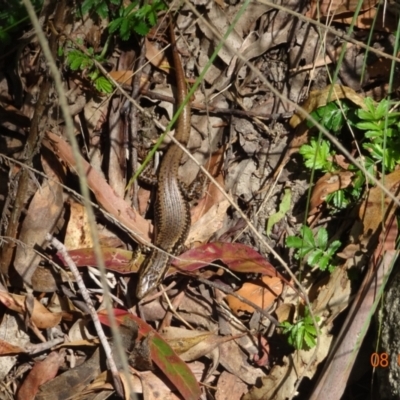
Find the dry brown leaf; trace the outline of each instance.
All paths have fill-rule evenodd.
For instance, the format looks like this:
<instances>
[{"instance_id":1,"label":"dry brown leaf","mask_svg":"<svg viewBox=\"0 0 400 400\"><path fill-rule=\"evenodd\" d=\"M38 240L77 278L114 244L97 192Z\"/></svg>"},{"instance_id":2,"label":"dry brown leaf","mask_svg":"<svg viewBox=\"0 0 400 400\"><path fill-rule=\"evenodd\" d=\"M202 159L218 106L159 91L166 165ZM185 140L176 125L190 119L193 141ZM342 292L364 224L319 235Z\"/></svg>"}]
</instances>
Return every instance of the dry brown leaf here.
<instances>
[{"instance_id":1,"label":"dry brown leaf","mask_svg":"<svg viewBox=\"0 0 400 400\"><path fill-rule=\"evenodd\" d=\"M40 329L44 329L51 328L59 324L62 316L61 313L52 313L47 310L40 302L34 299L34 303L33 308L31 315L31 319L34 324ZM26 311L26 296L16 295L18 294L11 294L0 290L0 302L4 304L6 307L23 315L25 315Z\"/></svg>"},{"instance_id":2,"label":"dry brown leaf","mask_svg":"<svg viewBox=\"0 0 400 400\"><path fill-rule=\"evenodd\" d=\"M219 346L220 358L219 360L221 365L229 372L238 377L244 382L250 385L254 385L258 382L261 377L265 376L265 373L262 368L256 367L250 364L248 355L244 353L235 341L230 341L223 343Z\"/></svg>"},{"instance_id":3,"label":"dry brown leaf","mask_svg":"<svg viewBox=\"0 0 400 400\"><path fill-rule=\"evenodd\" d=\"M348 99L361 108L365 110L364 98L358 94L352 89L342 85L337 84L333 85L329 85L323 89L319 90L311 91L309 96L307 100L301 105L302 109L309 114L319 108L324 106L330 102L335 101L341 99ZM292 117L289 122L292 127L295 128L305 119L303 114L297 111Z\"/></svg>"},{"instance_id":4,"label":"dry brown leaf","mask_svg":"<svg viewBox=\"0 0 400 400\"><path fill-rule=\"evenodd\" d=\"M392 201L388 196L384 196L382 190L378 187L374 187L369 192L367 197L360 207L359 213L359 217L363 224L363 241L368 240L385 221L389 220L395 209ZM399 198L400 169L385 176L383 182L384 186L394 195Z\"/></svg>"},{"instance_id":5,"label":"dry brown leaf","mask_svg":"<svg viewBox=\"0 0 400 400\"><path fill-rule=\"evenodd\" d=\"M310 350L301 350L295 351L292 355L283 357L283 365L278 365L274 366L268 375L261 378L261 384L254 387L243 397L243 400L285 400L292 397L294 388L300 375L304 372L305 368L310 362L316 349L314 348ZM311 378L315 375L318 366L325 358L328 353L332 339L332 336L328 334L326 328L321 328L320 344L316 358L304 376Z\"/></svg>"},{"instance_id":6,"label":"dry brown leaf","mask_svg":"<svg viewBox=\"0 0 400 400\"><path fill-rule=\"evenodd\" d=\"M109 74L113 79L121 85L132 85L132 77L134 76L134 72L132 71L121 70L117 71L110 71Z\"/></svg>"},{"instance_id":7,"label":"dry brown leaf","mask_svg":"<svg viewBox=\"0 0 400 400\"><path fill-rule=\"evenodd\" d=\"M353 18L354 13L359 5L359 0L313 0L311 3L311 7L309 11L306 15L311 18L331 17L335 20L341 17L345 14L349 15ZM376 0L362 0L360 11L360 15L365 11L369 10L375 6L379 2Z\"/></svg>"},{"instance_id":8,"label":"dry brown leaf","mask_svg":"<svg viewBox=\"0 0 400 400\"><path fill-rule=\"evenodd\" d=\"M334 174L332 173L326 173L323 177L319 178L314 187L313 190L310 203L310 209L309 216L313 215L318 212L320 205L324 203L328 195L333 193L339 190L344 189L350 185L354 173L349 171L343 171Z\"/></svg>"},{"instance_id":9,"label":"dry brown leaf","mask_svg":"<svg viewBox=\"0 0 400 400\"><path fill-rule=\"evenodd\" d=\"M162 335L168 342L175 352L179 355L187 351L199 343L203 341L208 337L214 335L212 332L196 331L179 328L169 326L171 327L164 328L161 333Z\"/></svg>"},{"instance_id":10,"label":"dry brown leaf","mask_svg":"<svg viewBox=\"0 0 400 400\"><path fill-rule=\"evenodd\" d=\"M9 355L13 355L23 353L25 353L25 350L18 346L12 344L0 338L0 356Z\"/></svg>"},{"instance_id":11,"label":"dry brown leaf","mask_svg":"<svg viewBox=\"0 0 400 400\"><path fill-rule=\"evenodd\" d=\"M70 398L72 393L79 394L100 374L100 352L98 348L94 353L91 358L75 368L68 370L55 378L40 386L40 388L35 400L66 399Z\"/></svg>"},{"instance_id":12,"label":"dry brown leaf","mask_svg":"<svg viewBox=\"0 0 400 400\"><path fill-rule=\"evenodd\" d=\"M283 288L283 284L281 279L277 277L273 277L263 276L262 281L267 287L267 288L263 285L247 282L237 291L235 293L247 299L264 309L269 307L282 292ZM254 313L254 308L244 303L232 295L227 295L225 299L233 312L237 314L245 311L250 313Z\"/></svg>"},{"instance_id":13,"label":"dry brown leaf","mask_svg":"<svg viewBox=\"0 0 400 400\"><path fill-rule=\"evenodd\" d=\"M395 14L389 13L387 9L384 14L382 5L379 10L376 8L371 8L362 13L358 15L355 21L355 25L360 29L370 30L373 26L374 31L378 31L393 32L397 29L397 18ZM353 23L354 15L349 16L343 15L344 16L334 19L339 23L345 24L349 25ZM389 1L386 3L390 3Z\"/></svg>"},{"instance_id":14,"label":"dry brown leaf","mask_svg":"<svg viewBox=\"0 0 400 400\"><path fill-rule=\"evenodd\" d=\"M39 388L39 386L52 379L56 376L59 368L62 364L64 359L63 352L51 352L44 360L36 363L35 364L23 382L21 386L18 391L16 399L19 400L27 400L34 399Z\"/></svg>"},{"instance_id":15,"label":"dry brown leaf","mask_svg":"<svg viewBox=\"0 0 400 400\"><path fill-rule=\"evenodd\" d=\"M205 196L199 201L198 205L191 210L192 224L196 223L200 218L204 215L215 205L221 202L225 199L221 192L213 183L209 182L205 190ZM225 152L225 147L221 147L218 151L213 154L210 159L206 166L207 171L212 175L220 186L224 187L225 183L224 178L221 172L221 165L222 165Z\"/></svg>"},{"instance_id":16,"label":"dry brown leaf","mask_svg":"<svg viewBox=\"0 0 400 400\"><path fill-rule=\"evenodd\" d=\"M292 322L295 310L295 306L292 304L286 303L282 303L284 304L279 305L275 311L277 318L280 323L286 321Z\"/></svg>"},{"instance_id":17,"label":"dry brown leaf","mask_svg":"<svg viewBox=\"0 0 400 400\"><path fill-rule=\"evenodd\" d=\"M70 206L70 216L67 227L65 237L64 244L68 250L71 250L83 248L92 248L93 246L86 210L84 206L76 202L72 202Z\"/></svg>"},{"instance_id":18,"label":"dry brown leaf","mask_svg":"<svg viewBox=\"0 0 400 400\"><path fill-rule=\"evenodd\" d=\"M137 232L138 236L136 237L140 242L143 237L143 244L146 244L146 240L150 240L150 224L142 217L123 199L117 196L101 174L96 171L93 167L82 158L81 159L84 169L87 175L88 185L93 192L100 205L122 224L133 232ZM56 153L62 160L68 164L71 171L76 171L76 161L70 145L62 138L51 132L46 132L47 138L43 141L44 145Z\"/></svg>"},{"instance_id":19,"label":"dry brown leaf","mask_svg":"<svg viewBox=\"0 0 400 400\"><path fill-rule=\"evenodd\" d=\"M30 286L32 285L32 278L40 262L41 258L34 249L36 245L43 247L45 243L45 235L53 231L61 214L63 207L63 190L59 183L62 180L63 172L60 164L53 155L47 157L42 157L42 165L46 174L50 178L45 180L40 188L36 191L31 202L30 202L27 214L22 224L19 240L27 246L18 246L16 250L14 262L14 267L25 282Z\"/></svg>"},{"instance_id":20,"label":"dry brown leaf","mask_svg":"<svg viewBox=\"0 0 400 400\"><path fill-rule=\"evenodd\" d=\"M165 56L165 52L161 50L157 47L153 45L153 43L145 38L146 53L146 57L151 64L169 74L171 70L171 66L168 61L168 60ZM174 51L178 51L175 48Z\"/></svg>"},{"instance_id":21,"label":"dry brown leaf","mask_svg":"<svg viewBox=\"0 0 400 400\"><path fill-rule=\"evenodd\" d=\"M180 357L183 361L188 362L196 360L210 353L221 344L231 340L233 340L243 336L243 334L232 336L234 335L229 335L225 336L217 335L211 332L197 331L190 331L186 329L173 327L169 327L162 330L162 335L168 342L173 349Z\"/></svg>"},{"instance_id":22,"label":"dry brown leaf","mask_svg":"<svg viewBox=\"0 0 400 400\"><path fill-rule=\"evenodd\" d=\"M241 399L242 395L247 392L247 385L242 382L238 377L225 371L223 371L220 376L218 380L217 386L217 390L215 394L215 400L237 400Z\"/></svg>"}]
</instances>

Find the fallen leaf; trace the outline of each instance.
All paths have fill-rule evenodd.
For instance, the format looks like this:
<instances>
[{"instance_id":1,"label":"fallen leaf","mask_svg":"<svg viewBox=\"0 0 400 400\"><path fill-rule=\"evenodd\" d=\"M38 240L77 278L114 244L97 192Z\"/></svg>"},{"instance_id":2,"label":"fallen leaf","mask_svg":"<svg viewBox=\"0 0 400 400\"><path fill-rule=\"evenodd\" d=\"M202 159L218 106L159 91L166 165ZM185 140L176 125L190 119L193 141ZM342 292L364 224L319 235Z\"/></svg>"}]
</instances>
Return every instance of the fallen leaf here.
<instances>
[{"instance_id":1,"label":"fallen leaf","mask_svg":"<svg viewBox=\"0 0 400 400\"><path fill-rule=\"evenodd\" d=\"M354 173L349 171L342 171L338 173L326 173L325 175L318 179L313 189L311 198L310 203L310 209L309 216L313 215L318 212L320 207L325 201L328 195L340 190L347 188L351 184Z\"/></svg>"},{"instance_id":2,"label":"fallen leaf","mask_svg":"<svg viewBox=\"0 0 400 400\"><path fill-rule=\"evenodd\" d=\"M37 394L34 400L59 400L70 399L72 394L76 396L85 390L85 388L101 373L100 364L100 351L98 348L90 358L77 367L68 370L51 380L41 385Z\"/></svg>"},{"instance_id":3,"label":"fallen leaf","mask_svg":"<svg viewBox=\"0 0 400 400\"><path fill-rule=\"evenodd\" d=\"M270 236L272 231L273 226L285 217L285 216L290 209L291 197L291 193L290 189L286 188L284 192L284 195L279 205L279 210L268 218L268 221L266 231L267 236Z\"/></svg>"},{"instance_id":4,"label":"fallen leaf","mask_svg":"<svg viewBox=\"0 0 400 400\"><path fill-rule=\"evenodd\" d=\"M41 385L53 379L56 375L58 371L64 360L63 352L51 352L44 360L36 363L34 365L25 379L22 384L18 391L16 399L19 400L27 400L34 399Z\"/></svg>"},{"instance_id":5,"label":"fallen leaf","mask_svg":"<svg viewBox=\"0 0 400 400\"><path fill-rule=\"evenodd\" d=\"M45 329L55 327L61 321L62 313L52 313L45 308L40 302L34 299L33 309L31 315L31 319L34 324L40 329ZM6 292L0 290L0 302L4 304L8 308L19 313L24 316L27 312L26 305L26 296L17 295Z\"/></svg>"},{"instance_id":6,"label":"fallen leaf","mask_svg":"<svg viewBox=\"0 0 400 400\"><path fill-rule=\"evenodd\" d=\"M282 292L283 288L283 284L281 279L277 277L272 277L264 276L261 280L264 285L251 282L247 282L238 290L235 293L245 298L259 306L260 308L265 309L271 305ZM255 312L254 308L231 295L227 295L225 299L233 312L237 315L244 311L251 313Z\"/></svg>"},{"instance_id":7,"label":"fallen leaf","mask_svg":"<svg viewBox=\"0 0 400 400\"><path fill-rule=\"evenodd\" d=\"M390 219L394 212L396 207L394 205L392 199L385 195L379 187L374 187L368 193L367 197L361 205L359 211L359 217L363 224L363 236L362 241L367 241L377 231L380 226ZM382 182L385 188L389 190L396 198L399 198L400 169L393 172L385 176Z\"/></svg>"},{"instance_id":8,"label":"fallen leaf","mask_svg":"<svg viewBox=\"0 0 400 400\"><path fill-rule=\"evenodd\" d=\"M9 355L14 355L22 353L25 353L25 350L18 346L12 344L0 338L0 356Z\"/></svg>"},{"instance_id":9,"label":"fallen leaf","mask_svg":"<svg viewBox=\"0 0 400 400\"><path fill-rule=\"evenodd\" d=\"M157 331L141 319L133 315L121 310L115 310L117 322L122 325L130 326L129 320L133 321L138 325L139 340L143 337L145 337L151 333L151 337L149 343L151 358L155 365L161 370L180 393L184 399L191 400L197 400L200 396L200 390L198 382L189 368L179 357ZM104 312L99 312L99 318L101 322L109 326L108 315Z\"/></svg>"},{"instance_id":10,"label":"fallen leaf","mask_svg":"<svg viewBox=\"0 0 400 400\"><path fill-rule=\"evenodd\" d=\"M141 254L136 261L134 260L132 251L115 248L107 248L103 247L101 250L106 269L123 274L127 274L138 271L141 262L145 258ZM82 248L74 250L68 251L69 256L72 258L77 267L93 266L97 266L97 262L95 256L93 248ZM57 253L58 260L65 266L67 265L61 253Z\"/></svg>"},{"instance_id":11,"label":"fallen leaf","mask_svg":"<svg viewBox=\"0 0 400 400\"><path fill-rule=\"evenodd\" d=\"M64 243L65 247L70 251L75 249L93 247L89 224L87 214L85 207L81 204L73 201L70 205L70 215L66 230L65 238Z\"/></svg>"}]
</instances>

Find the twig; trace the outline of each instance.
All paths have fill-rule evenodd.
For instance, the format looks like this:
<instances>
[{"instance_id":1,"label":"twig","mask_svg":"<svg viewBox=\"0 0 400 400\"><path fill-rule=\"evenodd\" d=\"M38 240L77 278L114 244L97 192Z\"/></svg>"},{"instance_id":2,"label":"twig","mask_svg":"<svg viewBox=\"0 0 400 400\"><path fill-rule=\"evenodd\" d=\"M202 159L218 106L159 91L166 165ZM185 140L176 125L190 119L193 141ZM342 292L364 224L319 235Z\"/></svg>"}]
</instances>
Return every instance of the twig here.
<instances>
[{"instance_id":1,"label":"twig","mask_svg":"<svg viewBox=\"0 0 400 400\"><path fill-rule=\"evenodd\" d=\"M82 296L88 308L97 333L100 341L104 349L114 381L115 389L122 398L124 392L118 371L113 357L111 348L105 335L92 301L76 265L68 253L67 249L60 241L47 233L46 238L58 252L60 252L63 258L73 274Z\"/></svg>"}]
</instances>

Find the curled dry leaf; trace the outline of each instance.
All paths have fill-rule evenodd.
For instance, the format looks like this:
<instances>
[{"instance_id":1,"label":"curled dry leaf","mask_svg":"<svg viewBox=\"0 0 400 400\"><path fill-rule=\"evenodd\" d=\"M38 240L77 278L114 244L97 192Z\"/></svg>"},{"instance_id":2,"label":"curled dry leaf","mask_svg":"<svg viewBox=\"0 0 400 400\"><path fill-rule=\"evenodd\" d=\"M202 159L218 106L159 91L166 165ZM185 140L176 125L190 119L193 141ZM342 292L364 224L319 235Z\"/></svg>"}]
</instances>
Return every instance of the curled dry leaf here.
<instances>
[{"instance_id":1,"label":"curled dry leaf","mask_svg":"<svg viewBox=\"0 0 400 400\"><path fill-rule=\"evenodd\" d=\"M34 324L40 329L44 329L51 328L59 324L62 316L61 313L52 313L48 310L38 301L35 298L31 315L31 319ZM8 293L0 290L0 302L4 304L6 307L23 315L27 312L26 305L26 296L17 295Z\"/></svg>"},{"instance_id":2,"label":"curled dry leaf","mask_svg":"<svg viewBox=\"0 0 400 400\"><path fill-rule=\"evenodd\" d=\"M258 284L250 282L247 282L238 290L235 293L247 299L264 309L268 308L282 292L283 288L283 283L281 279L277 277L270 277L264 276L261 280L264 284ZM233 312L237 315L244 312L254 313L254 308L244 303L232 295L227 295L225 299Z\"/></svg>"},{"instance_id":3,"label":"curled dry leaf","mask_svg":"<svg viewBox=\"0 0 400 400\"><path fill-rule=\"evenodd\" d=\"M19 238L26 246L17 246L14 262L14 267L24 281L30 286L32 286L32 278L39 264L41 258L33 248L36 246L44 247L46 234L54 229L61 214L63 207L63 190L59 183L63 174L60 164L53 156L49 156L49 160L42 156L42 165L44 170L49 178L44 181L42 185L35 193L29 205L27 213L21 227Z\"/></svg>"},{"instance_id":4,"label":"curled dry leaf","mask_svg":"<svg viewBox=\"0 0 400 400\"><path fill-rule=\"evenodd\" d=\"M162 331L163 336L182 360L187 362L196 360L203 356L207 355L213 351L217 347L221 344L231 340L233 340L244 335L245 334L223 336L215 334L211 332L197 331L190 331L186 329L173 327L168 327Z\"/></svg>"},{"instance_id":5,"label":"curled dry leaf","mask_svg":"<svg viewBox=\"0 0 400 400\"><path fill-rule=\"evenodd\" d=\"M310 95L306 101L302 105L303 110L308 114L310 114L317 109L324 106L330 102L342 99L347 99L351 101L362 109L366 109L364 98L358 94L352 89L346 86L336 84L334 85L330 85L321 90L317 90L310 92ZM305 119L305 113L296 112L292 117L289 122L292 127L295 128Z\"/></svg>"},{"instance_id":6,"label":"curled dry leaf","mask_svg":"<svg viewBox=\"0 0 400 400\"><path fill-rule=\"evenodd\" d=\"M343 171L334 174L332 173L327 173L319 179L314 186L311 198L310 205L310 209L309 216L313 215L318 212L319 208L325 201L328 195L340 190L347 188L351 184L354 173L349 171Z\"/></svg>"},{"instance_id":7,"label":"curled dry leaf","mask_svg":"<svg viewBox=\"0 0 400 400\"><path fill-rule=\"evenodd\" d=\"M293 322L293 318L295 310L295 308L294 304L284 303L280 305L279 305L275 311L275 313L279 322L281 323L285 321Z\"/></svg>"},{"instance_id":8,"label":"curled dry leaf","mask_svg":"<svg viewBox=\"0 0 400 400\"><path fill-rule=\"evenodd\" d=\"M9 355L13 355L23 353L25 353L25 350L18 346L12 344L4 340L0 339L0 356Z\"/></svg>"},{"instance_id":9,"label":"curled dry leaf","mask_svg":"<svg viewBox=\"0 0 400 400\"><path fill-rule=\"evenodd\" d=\"M365 240L372 236L385 221L389 220L395 209L392 200L382 192L381 188L375 187L370 190L367 197L360 207L359 216L363 223L363 239ZM383 182L384 185L398 200L399 194L400 170L397 170L384 177ZM385 203L382 205L383 198Z\"/></svg>"}]
</instances>

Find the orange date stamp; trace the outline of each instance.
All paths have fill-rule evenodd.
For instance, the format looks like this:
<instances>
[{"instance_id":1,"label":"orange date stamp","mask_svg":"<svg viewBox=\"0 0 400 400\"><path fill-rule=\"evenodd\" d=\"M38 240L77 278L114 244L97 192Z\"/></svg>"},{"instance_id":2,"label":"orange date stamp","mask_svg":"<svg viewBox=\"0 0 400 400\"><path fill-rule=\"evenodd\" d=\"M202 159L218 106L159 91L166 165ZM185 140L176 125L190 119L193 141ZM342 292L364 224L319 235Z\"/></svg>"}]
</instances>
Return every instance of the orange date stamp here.
<instances>
[{"instance_id":1,"label":"orange date stamp","mask_svg":"<svg viewBox=\"0 0 400 400\"><path fill-rule=\"evenodd\" d=\"M380 353L375 352L371 354L370 361L372 367L376 368L380 367L381 368L386 368L389 366L390 362L390 357L388 353L384 352ZM397 364L400 368L400 354L398 354L397 357Z\"/></svg>"}]
</instances>

